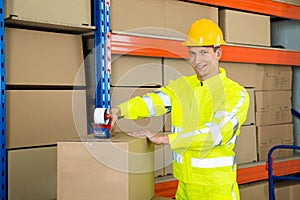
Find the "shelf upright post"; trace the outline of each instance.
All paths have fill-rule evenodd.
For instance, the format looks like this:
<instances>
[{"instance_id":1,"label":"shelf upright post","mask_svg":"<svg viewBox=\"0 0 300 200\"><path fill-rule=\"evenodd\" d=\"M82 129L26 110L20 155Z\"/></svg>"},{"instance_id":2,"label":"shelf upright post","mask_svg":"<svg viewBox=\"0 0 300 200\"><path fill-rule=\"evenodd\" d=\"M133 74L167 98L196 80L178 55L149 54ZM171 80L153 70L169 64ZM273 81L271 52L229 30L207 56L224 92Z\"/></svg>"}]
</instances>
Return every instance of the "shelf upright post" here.
<instances>
[{"instance_id":1,"label":"shelf upright post","mask_svg":"<svg viewBox=\"0 0 300 200\"><path fill-rule=\"evenodd\" d=\"M4 33L4 0L1 0L0 3L0 48L1 56L0 54L1 64L1 115L1 136L0 134L1 142L1 172L1 200L5 200L7 195L7 180L6 182L7 174L7 165L6 140L6 90L5 85L6 87L5 66L5 54Z\"/></svg>"},{"instance_id":2,"label":"shelf upright post","mask_svg":"<svg viewBox=\"0 0 300 200\"><path fill-rule=\"evenodd\" d=\"M111 39L110 28L110 0L94 0L94 24L96 28L94 35L94 63L95 85L95 108L105 108L110 109L110 82L111 60L111 47L110 43Z\"/></svg>"}]
</instances>

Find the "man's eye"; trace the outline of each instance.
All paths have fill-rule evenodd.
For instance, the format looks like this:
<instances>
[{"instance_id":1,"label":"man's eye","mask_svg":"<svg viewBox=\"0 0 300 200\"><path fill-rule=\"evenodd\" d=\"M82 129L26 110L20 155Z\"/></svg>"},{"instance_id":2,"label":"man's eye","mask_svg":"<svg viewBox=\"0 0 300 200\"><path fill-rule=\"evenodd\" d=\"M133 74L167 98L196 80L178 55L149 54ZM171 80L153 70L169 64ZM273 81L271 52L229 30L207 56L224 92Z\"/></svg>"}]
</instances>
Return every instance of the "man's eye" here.
<instances>
[{"instance_id":1,"label":"man's eye","mask_svg":"<svg viewBox=\"0 0 300 200\"><path fill-rule=\"evenodd\" d=\"M202 55L204 55L209 52L206 51L201 51L200 54Z\"/></svg>"},{"instance_id":2,"label":"man's eye","mask_svg":"<svg viewBox=\"0 0 300 200\"><path fill-rule=\"evenodd\" d=\"M190 56L194 56L195 54L195 52L189 52Z\"/></svg>"}]
</instances>

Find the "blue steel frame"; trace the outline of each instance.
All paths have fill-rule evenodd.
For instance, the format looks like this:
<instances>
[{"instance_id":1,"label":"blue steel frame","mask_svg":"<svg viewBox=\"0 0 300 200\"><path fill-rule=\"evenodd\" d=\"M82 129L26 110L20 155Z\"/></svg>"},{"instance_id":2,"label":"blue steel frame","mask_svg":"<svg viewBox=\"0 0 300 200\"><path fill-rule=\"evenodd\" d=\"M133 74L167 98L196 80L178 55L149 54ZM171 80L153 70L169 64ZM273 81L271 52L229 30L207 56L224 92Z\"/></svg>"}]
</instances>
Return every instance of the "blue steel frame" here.
<instances>
[{"instance_id":1,"label":"blue steel frame","mask_svg":"<svg viewBox=\"0 0 300 200\"><path fill-rule=\"evenodd\" d=\"M275 200L274 187L273 180L295 180L300 181L300 177L286 176L274 176L273 173L272 165L273 163L272 154L274 150L279 149L299 149L300 151L300 146L292 145L276 145L269 150L268 154L268 158L267 162L268 166L268 176L269 194L269 199L271 200Z\"/></svg>"},{"instance_id":2,"label":"blue steel frame","mask_svg":"<svg viewBox=\"0 0 300 200\"><path fill-rule=\"evenodd\" d=\"M5 53L4 32L4 0L1 0L0 4L0 40L1 56L0 54L1 60L1 137L1 188L1 200L5 200L7 196L7 180L6 182L7 174L7 167L6 140L6 91L5 84L6 86L5 67Z\"/></svg>"},{"instance_id":3,"label":"blue steel frame","mask_svg":"<svg viewBox=\"0 0 300 200\"><path fill-rule=\"evenodd\" d=\"M110 58L110 50L108 53L107 48L108 44L107 37L110 32L110 0L94 0L94 25L96 29L94 33L94 61L95 83L95 108L106 108L110 109L110 74L108 73L107 58Z\"/></svg>"}]
</instances>

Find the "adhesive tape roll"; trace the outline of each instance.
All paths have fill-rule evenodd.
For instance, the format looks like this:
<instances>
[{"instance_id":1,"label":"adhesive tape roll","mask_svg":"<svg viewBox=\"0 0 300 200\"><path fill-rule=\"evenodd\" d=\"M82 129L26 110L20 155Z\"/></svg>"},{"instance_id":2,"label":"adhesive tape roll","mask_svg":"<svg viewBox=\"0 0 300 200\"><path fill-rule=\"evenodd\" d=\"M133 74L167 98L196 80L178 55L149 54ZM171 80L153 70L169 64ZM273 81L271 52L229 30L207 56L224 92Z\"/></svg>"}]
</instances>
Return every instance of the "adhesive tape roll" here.
<instances>
[{"instance_id":1,"label":"adhesive tape roll","mask_svg":"<svg viewBox=\"0 0 300 200\"><path fill-rule=\"evenodd\" d=\"M107 124L108 122L108 120L104 117L106 113L109 114L106 112L108 112L106 108L96 108L94 112L94 122L96 123L103 124Z\"/></svg>"}]
</instances>

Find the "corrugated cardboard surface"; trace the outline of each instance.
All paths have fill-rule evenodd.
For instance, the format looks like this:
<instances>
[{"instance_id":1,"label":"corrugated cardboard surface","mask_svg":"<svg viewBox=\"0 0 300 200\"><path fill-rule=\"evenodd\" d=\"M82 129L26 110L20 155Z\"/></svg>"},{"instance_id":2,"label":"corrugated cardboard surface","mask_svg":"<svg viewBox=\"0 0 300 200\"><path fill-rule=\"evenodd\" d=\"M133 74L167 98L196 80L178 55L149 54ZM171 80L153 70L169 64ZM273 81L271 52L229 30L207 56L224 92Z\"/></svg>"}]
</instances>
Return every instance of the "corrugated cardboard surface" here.
<instances>
[{"instance_id":1,"label":"corrugated cardboard surface","mask_svg":"<svg viewBox=\"0 0 300 200\"><path fill-rule=\"evenodd\" d=\"M82 40L80 35L65 34L21 29L9 28L5 28L6 54L6 63L7 69L6 73L7 77L7 84L13 84L17 85L21 84L30 85L85 85L85 81L83 61L83 53Z\"/></svg>"},{"instance_id":2,"label":"corrugated cardboard surface","mask_svg":"<svg viewBox=\"0 0 300 200\"><path fill-rule=\"evenodd\" d=\"M248 88L246 89L249 95L250 102L249 106L246 120L243 124L244 125L248 125L255 124L255 102L254 89Z\"/></svg>"},{"instance_id":3,"label":"corrugated cardboard surface","mask_svg":"<svg viewBox=\"0 0 300 200\"><path fill-rule=\"evenodd\" d=\"M250 125L252 126L241 126L240 133L240 134L237 139L235 149L237 165L238 164L248 163L252 162L257 161L257 146L256 141L257 143L256 136L256 129L255 125Z\"/></svg>"},{"instance_id":4,"label":"corrugated cardboard surface","mask_svg":"<svg viewBox=\"0 0 300 200\"><path fill-rule=\"evenodd\" d=\"M116 133L109 139L93 139L93 137L86 138L82 138L82 141L67 141L58 143L58 200L70 199L77 200L87 199L91 200L102 199L147 200L152 198L154 194L153 153L153 145L148 142L146 138L139 138L129 137L123 133Z\"/></svg>"},{"instance_id":5,"label":"corrugated cardboard surface","mask_svg":"<svg viewBox=\"0 0 300 200\"><path fill-rule=\"evenodd\" d=\"M208 18L218 23L218 8L197 4L171 0L154 0L150 1L144 0L129 0L125 1L121 0L115 0L111 2L111 29L114 31L130 32L146 34L168 36L170 37L185 38L190 25L191 25L194 20L202 18Z\"/></svg>"},{"instance_id":6,"label":"corrugated cardboard surface","mask_svg":"<svg viewBox=\"0 0 300 200\"><path fill-rule=\"evenodd\" d=\"M270 36L270 17L268 16L239 11L224 9L219 12L219 24L223 32L226 42L231 43L246 44L253 45L266 46L270 46L271 41Z\"/></svg>"},{"instance_id":7,"label":"corrugated cardboard surface","mask_svg":"<svg viewBox=\"0 0 300 200\"><path fill-rule=\"evenodd\" d=\"M241 200L269 200L268 181L260 181L256 182L246 184L240 185L239 186L240 196Z\"/></svg>"},{"instance_id":8,"label":"corrugated cardboard surface","mask_svg":"<svg viewBox=\"0 0 300 200\"><path fill-rule=\"evenodd\" d=\"M220 67L224 68L226 71L226 76L235 81L241 85L245 87L255 87L256 85L256 64L248 63L240 63L224 62L220 62Z\"/></svg>"},{"instance_id":9,"label":"corrugated cardboard surface","mask_svg":"<svg viewBox=\"0 0 300 200\"><path fill-rule=\"evenodd\" d=\"M162 132L163 130L163 116L159 116L161 117L154 117L135 120L123 119L118 120L116 124L112 130L114 132L130 132L144 130L150 130L156 132ZM115 107L121 103L134 97L143 95L156 89L157 88L144 88L122 87L112 87L111 90L111 103L112 107Z\"/></svg>"},{"instance_id":10,"label":"corrugated cardboard surface","mask_svg":"<svg viewBox=\"0 0 300 200\"><path fill-rule=\"evenodd\" d=\"M290 109L291 109L291 91L255 91L256 113L256 125L260 126L263 125L268 125L282 123L288 123L292 122L292 117Z\"/></svg>"},{"instance_id":11,"label":"corrugated cardboard surface","mask_svg":"<svg viewBox=\"0 0 300 200\"><path fill-rule=\"evenodd\" d=\"M121 56L117 55L112 57L112 63L111 86L133 86L137 87L142 86L153 86L162 85L162 59L160 58L145 57L135 56L127 56L125 55Z\"/></svg>"},{"instance_id":12,"label":"corrugated cardboard surface","mask_svg":"<svg viewBox=\"0 0 300 200\"><path fill-rule=\"evenodd\" d=\"M164 155L163 150L164 152L164 146L162 145L154 145L154 175L156 177L163 176L164 174Z\"/></svg>"},{"instance_id":13,"label":"corrugated cardboard surface","mask_svg":"<svg viewBox=\"0 0 300 200\"><path fill-rule=\"evenodd\" d=\"M257 136L258 156L258 160L260 161L265 160L267 159L267 155L271 147L282 144L291 145L292 145L294 141L293 130L293 124L277 124L279 125L263 126L258 126L257 129ZM287 149L278 149L273 152L273 158L279 158L288 157L293 155L293 150Z\"/></svg>"},{"instance_id":14,"label":"corrugated cardboard surface","mask_svg":"<svg viewBox=\"0 0 300 200\"><path fill-rule=\"evenodd\" d=\"M271 65L257 65L256 70L256 81L255 90L291 90L292 88L292 70L291 66Z\"/></svg>"},{"instance_id":15,"label":"corrugated cardboard surface","mask_svg":"<svg viewBox=\"0 0 300 200\"><path fill-rule=\"evenodd\" d=\"M55 23L75 25L91 25L91 2L88 0L66 0L62 1L58 0L50 0L52 1L44 0L38 0L40 1L32 0L5 0L6 8L7 8L5 17L9 17L10 15L17 16L20 18L36 20L37 21L42 21Z\"/></svg>"},{"instance_id":16,"label":"corrugated cardboard surface","mask_svg":"<svg viewBox=\"0 0 300 200\"><path fill-rule=\"evenodd\" d=\"M85 91L59 90L7 90L7 148L13 148L54 144L59 140L77 137L81 134L86 134L87 130L86 123L86 116Z\"/></svg>"},{"instance_id":17,"label":"corrugated cardboard surface","mask_svg":"<svg viewBox=\"0 0 300 200\"><path fill-rule=\"evenodd\" d=\"M189 27L194 21L202 18L206 18L210 19L216 23L217 25L218 23L218 8L204 5L196 4L189 2L178 1L170 0L165 0L165 12L166 28L169 29L165 32L167 36L182 38L186 38L186 34L188 31L190 27Z\"/></svg>"},{"instance_id":18,"label":"corrugated cardboard surface","mask_svg":"<svg viewBox=\"0 0 300 200\"><path fill-rule=\"evenodd\" d=\"M283 181L281 182L275 182L274 186L275 198L279 200L281 199L292 200L298 200L300 196L300 185L299 181Z\"/></svg>"},{"instance_id":19,"label":"corrugated cardboard surface","mask_svg":"<svg viewBox=\"0 0 300 200\"><path fill-rule=\"evenodd\" d=\"M40 148L21 149L13 150L8 150L7 158L8 162L8 200L46 199L52 199L56 198L57 171L57 147L42 147Z\"/></svg>"}]
</instances>

